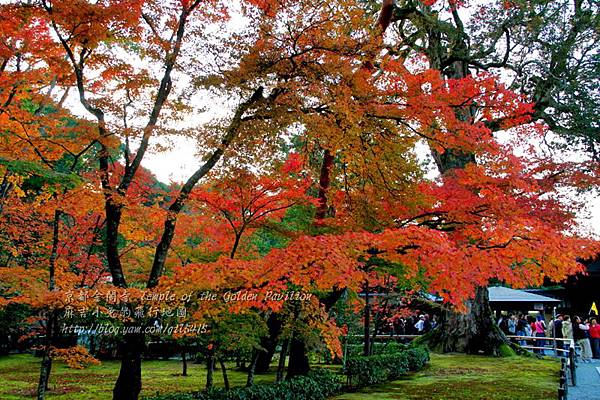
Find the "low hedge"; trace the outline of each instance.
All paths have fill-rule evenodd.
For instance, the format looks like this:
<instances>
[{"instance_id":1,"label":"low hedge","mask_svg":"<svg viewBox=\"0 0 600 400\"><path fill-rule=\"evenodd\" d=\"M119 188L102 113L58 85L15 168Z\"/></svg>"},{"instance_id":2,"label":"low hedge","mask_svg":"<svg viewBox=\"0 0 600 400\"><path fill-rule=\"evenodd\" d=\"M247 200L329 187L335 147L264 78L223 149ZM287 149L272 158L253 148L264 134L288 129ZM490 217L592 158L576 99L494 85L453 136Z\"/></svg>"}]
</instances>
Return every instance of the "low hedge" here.
<instances>
[{"instance_id":1,"label":"low hedge","mask_svg":"<svg viewBox=\"0 0 600 400\"><path fill-rule=\"evenodd\" d=\"M168 394L148 398L144 400L324 400L343 391L343 386L339 375L331 370L323 369L315 369L306 376L301 376L275 384L261 384L246 388L235 388L229 391L219 388L199 392ZM415 347L392 353L385 353L368 357L362 356L347 358L344 374L348 376L350 386L360 387L397 379L408 372L422 369L429 360L429 353L427 349L420 347Z\"/></svg>"},{"instance_id":2,"label":"low hedge","mask_svg":"<svg viewBox=\"0 0 600 400\"><path fill-rule=\"evenodd\" d=\"M374 355L394 353L404 351L409 348L409 345L401 343L395 342L388 342L384 343L378 342L372 343L372 354ZM352 358L362 356L364 349L364 344L349 344L347 347L347 356Z\"/></svg>"},{"instance_id":3,"label":"low hedge","mask_svg":"<svg viewBox=\"0 0 600 400\"><path fill-rule=\"evenodd\" d=\"M246 388L235 388L227 392L221 388L217 388L206 391L189 393L171 394L160 395L155 397L148 398L145 400L323 400L342 392L342 384L339 375L332 371L324 369L317 369L312 371L306 376L301 376L275 384L261 384Z\"/></svg>"},{"instance_id":4,"label":"low hedge","mask_svg":"<svg viewBox=\"0 0 600 400\"><path fill-rule=\"evenodd\" d=\"M429 360L429 351L421 346L404 350L400 352L367 356L352 357L347 359L344 372L348 377L348 382L350 386L356 386L360 387L397 379L403 375L411 371L417 371L423 368Z\"/></svg>"}]
</instances>

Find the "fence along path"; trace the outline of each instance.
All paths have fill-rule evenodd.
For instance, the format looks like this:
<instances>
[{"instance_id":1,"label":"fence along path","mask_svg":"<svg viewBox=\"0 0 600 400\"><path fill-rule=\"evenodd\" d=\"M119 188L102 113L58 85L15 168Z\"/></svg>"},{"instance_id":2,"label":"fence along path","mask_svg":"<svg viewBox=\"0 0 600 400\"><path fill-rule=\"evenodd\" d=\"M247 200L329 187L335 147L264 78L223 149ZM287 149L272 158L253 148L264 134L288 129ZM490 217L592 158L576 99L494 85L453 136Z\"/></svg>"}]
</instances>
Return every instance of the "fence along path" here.
<instances>
[{"instance_id":1,"label":"fence along path","mask_svg":"<svg viewBox=\"0 0 600 400\"><path fill-rule=\"evenodd\" d=\"M581 363L577 361L577 353L578 347L572 339L544 337L507 335L507 338L519 343L521 347L529 351L536 352L544 355L561 357L561 366L557 396L558 400L600 400L600 363L596 360L590 364ZM372 341L410 341L420 335L373 335L368 339ZM363 338L365 335L347 335L344 345L344 365L347 353L348 337Z\"/></svg>"},{"instance_id":2,"label":"fence along path","mask_svg":"<svg viewBox=\"0 0 600 400\"><path fill-rule=\"evenodd\" d=\"M557 400L600 400L600 363L596 364L584 364L577 361L577 352L578 348L575 344L574 340L562 338L508 335L507 338L519 343L521 347L529 351L548 356L555 356L561 358L561 367L559 375L559 385L557 389ZM419 335L374 335L368 340L377 341L388 341L392 340L411 341ZM346 357L347 339L344 348L344 362ZM356 337L363 337L363 335L349 335L346 339L351 336ZM580 370L583 371L580 379ZM591 371L595 371L596 375Z\"/></svg>"},{"instance_id":3,"label":"fence along path","mask_svg":"<svg viewBox=\"0 0 600 400\"><path fill-rule=\"evenodd\" d=\"M573 341L569 339L564 339L515 336L507 336L510 338L519 341L525 341L534 345L524 345L522 347L532 350L544 351L547 355L553 353L564 357L562 364L558 397L559 400L600 400L600 361L595 359L590 364L579 361L577 355L580 351L579 347L575 345ZM546 346L537 345L535 340L544 341ZM568 342L568 347L562 343Z\"/></svg>"}]
</instances>

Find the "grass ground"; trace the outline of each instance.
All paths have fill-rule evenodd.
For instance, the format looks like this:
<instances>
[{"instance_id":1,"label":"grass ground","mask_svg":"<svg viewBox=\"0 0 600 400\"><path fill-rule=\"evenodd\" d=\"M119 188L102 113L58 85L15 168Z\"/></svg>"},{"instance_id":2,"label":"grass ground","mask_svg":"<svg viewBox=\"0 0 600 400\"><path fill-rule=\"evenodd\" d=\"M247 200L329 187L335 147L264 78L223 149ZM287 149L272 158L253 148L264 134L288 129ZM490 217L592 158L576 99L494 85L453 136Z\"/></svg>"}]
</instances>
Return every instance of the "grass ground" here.
<instances>
[{"instance_id":1,"label":"grass ground","mask_svg":"<svg viewBox=\"0 0 600 400\"><path fill-rule=\"evenodd\" d=\"M401 380L370 387L355 393L349 393L336 397L335 400L367 400L381 399L410 400L414 399L431 400L555 400L558 386L558 373L560 365L557 360L539 360L535 358L512 357L498 358L452 354L439 355L432 353L430 364L422 371L412 374Z\"/></svg>"},{"instance_id":2,"label":"grass ground","mask_svg":"<svg viewBox=\"0 0 600 400\"><path fill-rule=\"evenodd\" d=\"M360 392L344 394L334 399L339 400L408 399L435 400L540 400L555 399L559 364L556 360L541 360L520 357L494 358L453 354L447 355L432 354L431 364L423 370L401 380L367 388ZM111 390L118 372L118 362L106 361L100 365L81 370L68 369L63 363L55 363L48 398L52 400L102 400L111 398ZM188 377L179 376L182 364L177 361L145 361L143 365L143 395L149 396L158 393L195 391L204 386L206 369L201 365L189 363ZM5 400L27 399L33 396L39 372L39 360L29 355L13 355L0 358L0 399ZM243 386L246 377L244 373L231 370L228 375L233 386ZM256 383L273 382L273 374L256 376ZM215 370L215 385L223 385L220 372Z\"/></svg>"},{"instance_id":3,"label":"grass ground","mask_svg":"<svg viewBox=\"0 0 600 400\"><path fill-rule=\"evenodd\" d=\"M103 400L112 398L112 388L117 377L120 363L116 361L103 361L101 365L94 366L81 370L71 369L59 362L54 362L50 383L50 391L47 398L53 400ZM144 361L142 369L142 379L143 383L142 396L149 396L158 393L198 391L204 387L206 375L206 369L203 365L188 363L188 377L180 376L181 370L181 362L172 360L164 361ZM33 397L39 375L40 359L29 355L24 354L0 357L0 400L6 400L29 399ZM227 372L232 386L245 386L246 374L232 370ZM254 382L259 383L274 382L274 374L257 375ZM219 368L214 373L215 385L222 386L222 376Z\"/></svg>"}]
</instances>

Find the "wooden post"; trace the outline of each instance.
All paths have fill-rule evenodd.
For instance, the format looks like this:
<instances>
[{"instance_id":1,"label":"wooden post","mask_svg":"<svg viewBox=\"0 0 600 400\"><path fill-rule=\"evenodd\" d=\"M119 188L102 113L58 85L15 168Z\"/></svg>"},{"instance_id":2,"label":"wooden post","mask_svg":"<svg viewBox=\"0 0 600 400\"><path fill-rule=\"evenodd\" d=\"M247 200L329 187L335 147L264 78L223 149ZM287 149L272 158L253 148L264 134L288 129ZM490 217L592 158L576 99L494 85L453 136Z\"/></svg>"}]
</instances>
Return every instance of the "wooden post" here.
<instances>
[{"instance_id":1,"label":"wooden post","mask_svg":"<svg viewBox=\"0 0 600 400\"><path fill-rule=\"evenodd\" d=\"M576 387L576 375L575 354L575 349L572 343L569 349L569 360L571 376L572 385Z\"/></svg>"}]
</instances>

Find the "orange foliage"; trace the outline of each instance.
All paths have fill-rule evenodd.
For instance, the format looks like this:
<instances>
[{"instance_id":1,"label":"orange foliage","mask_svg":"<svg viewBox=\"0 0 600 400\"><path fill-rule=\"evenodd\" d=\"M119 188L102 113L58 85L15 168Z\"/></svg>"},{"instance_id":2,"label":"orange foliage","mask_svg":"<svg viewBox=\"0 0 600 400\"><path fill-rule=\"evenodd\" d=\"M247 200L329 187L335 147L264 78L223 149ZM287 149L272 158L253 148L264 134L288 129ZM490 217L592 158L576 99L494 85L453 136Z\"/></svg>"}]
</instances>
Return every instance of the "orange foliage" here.
<instances>
[{"instance_id":1,"label":"orange foliage","mask_svg":"<svg viewBox=\"0 0 600 400\"><path fill-rule=\"evenodd\" d=\"M229 56L237 61L215 76L195 68L203 53L195 47L207 23L225 21L226 13L214 2L200 11L197 2L116 0L97 2L55 0L51 8L2 6L0 59L8 60L0 73L0 125L3 131L0 153L1 160L37 162L45 172L56 172L68 159L80 183L68 189L47 183L33 190L26 185L35 172L13 173L2 165L3 187L0 222L2 248L12 256L1 271L0 305L19 301L37 308L108 307L106 299L116 275L109 271L105 248L107 204L120 211L115 231L117 254L131 288L117 290L128 306L157 307L161 301L140 301L145 292L137 288L145 282L172 203L182 185L161 186L150 172L140 166L124 186L136 158L129 145L172 132L171 119L185 119L202 84L228 95L260 86L260 98L241 114L229 150L219 134L231 130L203 126L178 133L202 136L200 141L228 154L230 168L220 177L210 176L186 196L167 262L167 272L151 294L171 290L179 295L169 305L181 305L184 293L195 304L188 321L215 321L231 313L282 311L284 302L267 298L265 292L325 292L338 287L360 292L366 279L375 284L415 282L413 289L436 293L458 308L481 286L494 279L515 287L540 285L545 277L558 281L582 269L577 260L598 254L598 242L576 235L575 206L566 204L560 193L562 188L598 185L598 166L584 170L576 163L556 163L541 157L516 157L514 146L498 142L488 125L497 121L525 141L544 132L529 119L533 105L501 84L497 76L486 73L450 80L416 59L408 60L390 51L373 31L371 17L360 3L344 0L335 7L323 7L323 1L251 1L247 17L255 24L253 34L230 37L218 44L238 43ZM256 230L281 222L290 206L314 204L315 179L308 159L323 148L329 150L336 160L331 171L331 216L317 227L323 231L299 232L285 248L275 248L261 257L248 240ZM421 142L442 154L450 150L473 155L477 162L433 180L425 179L414 149ZM333 354L340 354L339 333L314 296L304 305ZM97 121L73 116L49 89L65 91L77 84L85 87L79 95L88 110L103 110ZM56 288L49 290L48 271L52 254L52 227L55 210L61 210L55 264ZM205 291L245 293L245 301L215 302L199 301L198 296ZM299 151L278 164L272 150L293 135ZM80 347L51 353L79 367L90 361ZM77 162L97 146L107 153L105 170L97 168L97 154L77 169ZM365 268L375 256L397 265L397 274ZM176 74L161 80L154 71L172 68L191 77L178 83ZM67 292L80 290L99 294L66 302ZM177 29L188 17L192 21L177 45ZM457 109L476 108L475 118L457 113ZM164 103L155 98L157 87L163 89ZM168 118L157 118L164 104ZM140 116L149 116L147 125L139 125ZM188 53L170 65L180 50ZM114 317L131 323L133 316Z\"/></svg>"},{"instance_id":2,"label":"orange foliage","mask_svg":"<svg viewBox=\"0 0 600 400\"><path fill-rule=\"evenodd\" d=\"M88 351L85 347L77 345L69 348L51 348L50 355L53 359L60 360L66 363L69 368L76 369L83 369L91 365L100 365L100 361L90 355Z\"/></svg>"}]
</instances>

